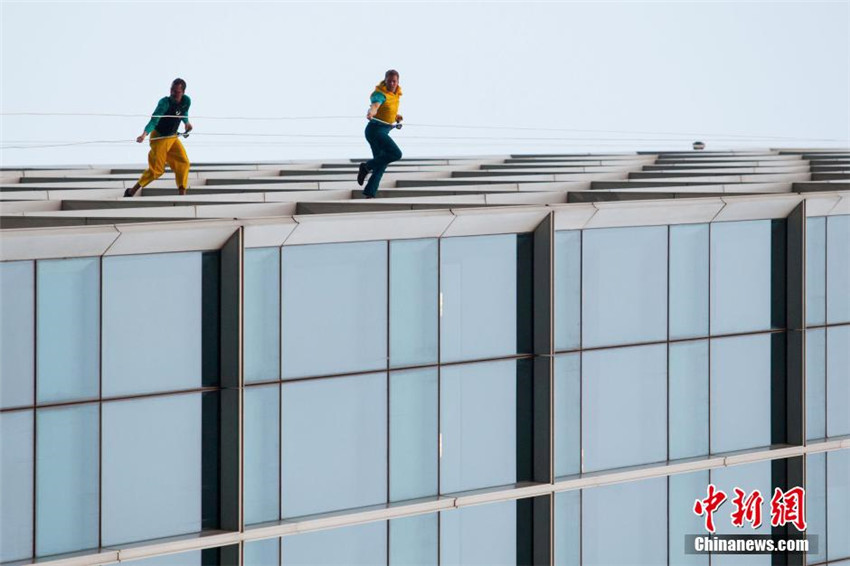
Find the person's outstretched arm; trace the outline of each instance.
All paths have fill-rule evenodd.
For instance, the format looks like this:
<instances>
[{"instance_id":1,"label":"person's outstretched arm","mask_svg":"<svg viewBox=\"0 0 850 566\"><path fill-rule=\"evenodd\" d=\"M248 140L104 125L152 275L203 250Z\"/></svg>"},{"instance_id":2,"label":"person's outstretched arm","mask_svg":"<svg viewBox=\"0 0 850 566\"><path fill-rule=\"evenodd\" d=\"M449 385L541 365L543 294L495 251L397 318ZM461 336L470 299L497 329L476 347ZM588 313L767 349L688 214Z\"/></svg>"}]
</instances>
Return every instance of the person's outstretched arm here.
<instances>
[{"instance_id":1,"label":"person's outstretched arm","mask_svg":"<svg viewBox=\"0 0 850 566\"><path fill-rule=\"evenodd\" d=\"M142 143L147 135L151 133L155 128L159 120L159 116L163 115L168 109L168 103L166 98L162 98L158 103L153 113L153 116L144 129L141 135L136 138L137 143Z\"/></svg>"},{"instance_id":2,"label":"person's outstretched arm","mask_svg":"<svg viewBox=\"0 0 850 566\"><path fill-rule=\"evenodd\" d=\"M189 109L191 105L191 99L184 94L184 98L186 98L186 114L182 117L182 121L184 124L184 133L188 133L194 128L189 121Z\"/></svg>"},{"instance_id":3,"label":"person's outstretched arm","mask_svg":"<svg viewBox=\"0 0 850 566\"><path fill-rule=\"evenodd\" d=\"M370 105L370 106L367 112L366 119L370 120L375 117L381 104L380 102L375 102Z\"/></svg>"},{"instance_id":4,"label":"person's outstretched arm","mask_svg":"<svg viewBox=\"0 0 850 566\"><path fill-rule=\"evenodd\" d=\"M371 104L367 113L366 118L370 120L375 117L377 113L379 108L386 100L386 96L381 92L376 90L371 94L370 99Z\"/></svg>"}]
</instances>

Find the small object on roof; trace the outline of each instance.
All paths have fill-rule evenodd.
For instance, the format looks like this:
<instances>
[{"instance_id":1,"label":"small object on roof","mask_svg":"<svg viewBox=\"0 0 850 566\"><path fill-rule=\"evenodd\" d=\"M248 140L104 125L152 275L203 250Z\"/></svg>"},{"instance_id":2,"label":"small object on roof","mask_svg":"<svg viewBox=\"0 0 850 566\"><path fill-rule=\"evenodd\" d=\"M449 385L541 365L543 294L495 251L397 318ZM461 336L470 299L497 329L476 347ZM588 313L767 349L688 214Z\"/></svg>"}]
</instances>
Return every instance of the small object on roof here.
<instances>
[{"instance_id":1,"label":"small object on roof","mask_svg":"<svg viewBox=\"0 0 850 566\"><path fill-rule=\"evenodd\" d=\"M696 150L702 150L705 148L705 144L701 141L695 141L693 144L693 149Z\"/></svg>"}]
</instances>

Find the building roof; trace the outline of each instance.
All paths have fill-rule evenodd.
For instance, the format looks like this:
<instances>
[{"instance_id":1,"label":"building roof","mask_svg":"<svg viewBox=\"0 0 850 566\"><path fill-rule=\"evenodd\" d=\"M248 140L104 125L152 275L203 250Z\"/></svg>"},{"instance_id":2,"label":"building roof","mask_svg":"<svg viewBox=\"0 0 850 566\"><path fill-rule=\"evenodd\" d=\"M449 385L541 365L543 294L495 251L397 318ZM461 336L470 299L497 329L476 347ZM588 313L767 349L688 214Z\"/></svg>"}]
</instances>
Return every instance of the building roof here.
<instances>
[{"instance_id":1,"label":"building roof","mask_svg":"<svg viewBox=\"0 0 850 566\"><path fill-rule=\"evenodd\" d=\"M218 248L238 226L244 226L246 247L532 231L544 217L552 213L557 230L643 225L711 222L785 217L805 199L808 217L850 213L850 150L770 149L758 151L698 151L667 153L542 154L452 158L405 159L390 166L376 199L365 200L355 180L359 159L344 161L257 163L204 163L192 165L189 195L178 197L171 171L145 188L139 198L123 198L124 190L134 184L143 170L141 166L0 169L0 226L3 230L2 260L148 252L161 242L167 251Z\"/></svg>"}]
</instances>

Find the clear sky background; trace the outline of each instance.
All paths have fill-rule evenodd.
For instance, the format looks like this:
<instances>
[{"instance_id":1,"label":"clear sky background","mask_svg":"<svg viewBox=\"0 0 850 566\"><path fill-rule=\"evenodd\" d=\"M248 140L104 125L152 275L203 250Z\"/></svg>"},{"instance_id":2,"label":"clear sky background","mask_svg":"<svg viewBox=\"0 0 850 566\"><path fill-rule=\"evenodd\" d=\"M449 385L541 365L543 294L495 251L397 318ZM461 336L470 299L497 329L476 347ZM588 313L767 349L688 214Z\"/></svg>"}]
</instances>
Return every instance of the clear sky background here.
<instances>
[{"instance_id":1,"label":"clear sky background","mask_svg":"<svg viewBox=\"0 0 850 566\"><path fill-rule=\"evenodd\" d=\"M572 152L629 149L688 149L695 138L707 141L708 149L763 147L850 147L850 1L822 2L367 3L363 2L1 2L2 48L0 55L0 160L5 167L32 164L144 164L148 147L131 141L141 132L159 97L167 95L172 78L187 80L194 133L185 143L192 162L360 157L369 153L362 136L369 94L388 68L399 69L405 128L393 134L407 156L505 154L511 152ZM19 112L130 114L136 117L14 116ZM44 147L86 141L107 141L111 143ZM311 119L244 120L234 117Z\"/></svg>"}]
</instances>

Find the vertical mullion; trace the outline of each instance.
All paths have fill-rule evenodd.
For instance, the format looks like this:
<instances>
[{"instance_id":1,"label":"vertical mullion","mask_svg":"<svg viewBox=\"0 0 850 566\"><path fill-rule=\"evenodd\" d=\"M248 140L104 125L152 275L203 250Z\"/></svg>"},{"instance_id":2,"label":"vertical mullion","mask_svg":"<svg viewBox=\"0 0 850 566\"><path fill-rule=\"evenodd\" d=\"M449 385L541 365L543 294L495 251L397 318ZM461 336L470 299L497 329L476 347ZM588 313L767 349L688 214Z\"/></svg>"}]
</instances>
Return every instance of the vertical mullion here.
<instances>
[{"instance_id":1,"label":"vertical mullion","mask_svg":"<svg viewBox=\"0 0 850 566\"><path fill-rule=\"evenodd\" d=\"M579 424L580 476L584 473L583 419L584 410L583 387L583 323L584 291L584 234L585 230L581 229L579 233L580 234L579 243L579 283L580 291L579 296L580 300L579 311ZM579 521L579 564L583 564L583 533L584 529L583 514L583 499L584 489L579 490L579 507L578 511Z\"/></svg>"},{"instance_id":2,"label":"vertical mullion","mask_svg":"<svg viewBox=\"0 0 850 566\"><path fill-rule=\"evenodd\" d=\"M713 264L712 251L712 239L714 228L714 223L709 221L708 228L708 248L707 252L708 264L708 309L709 307L708 318L707 351L707 369L708 373L707 377L708 393L708 455L712 454L712 368L712 347L713 343L712 334L712 325L713 313L712 308L713 300L712 277ZM709 554L709 565L711 562L711 557Z\"/></svg>"},{"instance_id":3,"label":"vertical mullion","mask_svg":"<svg viewBox=\"0 0 850 566\"><path fill-rule=\"evenodd\" d=\"M584 285L584 234L585 230L580 230L580 243L579 250L580 258L579 263L580 267L579 272L580 301L579 310L579 383L579 440L580 460L579 473L584 474L584 447L583 443L584 437L583 417L584 413L583 360L583 327ZM581 499L580 501L580 516L581 514Z\"/></svg>"},{"instance_id":4,"label":"vertical mullion","mask_svg":"<svg viewBox=\"0 0 850 566\"><path fill-rule=\"evenodd\" d=\"M824 347L823 351L824 371L823 370L824 378L824 436L827 440L829 438L828 415L828 402L829 366L828 362L829 350L829 342L828 338L830 329L827 325L823 330L824 334Z\"/></svg>"},{"instance_id":5,"label":"vertical mullion","mask_svg":"<svg viewBox=\"0 0 850 566\"><path fill-rule=\"evenodd\" d=\"M98 430L98 547L102 547L103 503L103 411L103 336L104 302L104 287L103 283L104 271L104 258L100 255L99 262L99 303L100 307L99 318L99 351L98 355L99 361L98 410L98 417L99 421Z\"/></svg>"},{"instance_id":6,"label":"vertical mullion","mask_svg":"<svg viewBox=\"0 0 850 566\"><path fill-rule=\"evenodd\" d=\"M666 332L666 387L665 391L666 395L666 421L665 426L667 446L666 449L666 459L668 463L671 459L670 444L670 407L671 403L670 386L670 356L671 340L670 329L671 307L671 252L672 228L669 224L667 227L667 256L666 260L667 278L667 312L666 321L667 325ZM666 509L666 525L665 534L667 563L670 564L670 509L671 505L670 496L670 476L666 476L666 490L667 494Z\"/></svg>"},{"instance_id":7,"label":"vertical mullion","mask_svg":"<svg viewBox=\"0 0 850 566\"><path fill-rule=\"evenodd\" d=\"M33 364L33 394L32 427L33 434L32 447L32 458L33 462L32 471L32 557L36 558L37 542L37 468L38 463L37 454L37 446L38 430L37 421L38 413L37 409L38 401L38 271L40 263L38 260L33 260Z\"/></svg>"},{"instance_id":8,"label":"vertical mullion","mask_svg":"<svg viewBox=\"0 0 850 566\"><path fill-rule=\"evenodd\" d=\"M219 370L219 419L220 437L218 441L219 455L219 492L218 525L221 530L240 532L244 530L244 500L242 496L244 488L244 359L243 355L244 253L243 227L236 230L222 247L219 253L219 341L220 347Z\"/></svg>"},{"instance_id":9,"label":"vertical mullion","mask_svg":"<svg viewBox=\"0 0 850 566\"><path fill-rule=\"evenodd\" d=\"M386 315L387 319L386 344L386 367L385 371L386 377L386 396L385 400L386 414L386 500L388 504L391 499L391 480L390 457L391 425L390 414L391 416L390 397L391 378L390 369L391 316L391 241L388 240L386 244L387 249L386 254L387 261L386 284L387 293L386 298ZM386 556L387 566L390 564L390 520L385 520L386 540Z\"/></svg>"},{"instance_id":10,"label":"vertical mullion","mask_svg":"<svg viewBox=\"0 0 850 566\"><path fill-rule=\"evenodd\" d=\"M828 489L829 467L830 453L826 452L824 455L824 477L823 475L824 484L824 553L825 561L828 562L830 558L829 549L829 522L828 518L829 506L829 494Z\"/></svg>"},{"instance_id":11,"label":"vertical mullion","mask_svg":"<svg viewBox=\"0 0 850 566\"><path fill-rule=\"evenodd\" d=\"M279 263L277 272L279 301L278 304L278 327L280 335L278 340L279 356L279 366L278 387L277 391L278 399L278 421L277 425L278 443L278 456L277 460L278 468L278 483L277 496L278 504L277 508L278 518L282 519L283 515L282 508L282 440L283 406L282 401L284 380L283 382L283 351L282 344L284 337L282 324L283 320L282 310L283 308L283 279L282 275L284 267L283 252L282 244L279 249ZM282 561L282 537L279 537L279 561Z\"/></svg>"},{"instance_id":12,"label":"vertical mullion","mask_svg":"<svg viewBox=\"0 0 850 566\"><path fill-rule=\"evenodd\" d=\"M666 262L667 274L667 296L666 339L666 388L665 390L667 398L666 407L666 420L665 427L667 448L666 446L666 459L669 463L671 459L670 446L670 407L671 403L670 386L670 356L671 338L670 333L671 303L670 299L671 295L671 251L672 227L667 225L667 258ZM668 537L669 535L669 477L668 479ZM668 563L669 561L669 540L668 542Z\"/></svg>"},{"instance_id":13,"label":"vertical mullion","mask_svg":"<svg viewBox=\"0 0 850 566\"><path fill-rule=\"evenodd\" d=\"M807 232L806 201L804 198L786 218L785 253L785 274L786 348L784 365L785 379L783 390L785 394L784 427L784 439L772 439L772 441L781 440L791 445L805 446L807 441L806 374L806 329L807 319L806 290Z\"/></svg>"},{"instance_id":14,"label":"vertical mullion","mask_svg":"<svg viewBox=\"0 0 850 566\"><path fill-rule=\"evenodd\" d=\"M442 237L437 237L437 295L435 298L437 302L437 313L438 317L437 324L437 430L438 437L437 442L437 497L441 495L441 486L442 464L441 460L442 442L441 394L442 376L441 366L442 360L442 354L441 350L442 342L442 317L443 313L442 296L442 263L441 259L442 255ZM438 566L442 563L441 548L441 524L442 512L437 512L437 564Z\"/></svg>"},{"instance_id":15,"label":"vertical mullion","mask_svg":"<svg viewBox=\"0 0 850 566\"><path fill-rule=\"evenodd\" d=\"M550 211L550 228L548 232L549 243L548 264L548 308L550 313L548 326L549 340L548 363L549 373L548 377L549 387L548 396L549 416L548 420L549 440L548 444L549 454L549 483L554 485L555 477L555 381L555 358L554 353L556 349L555 322L557 314L555 310L555 278L556 260L555 216L554 212ZM556 520L556 497L554 492L550 492L548 496L549 500L549 562L554 564L556 559L555 540L556 534L555 530ZM533 316L537 315L537 312L533 312Z\"/></svg>"}]
</instances>

